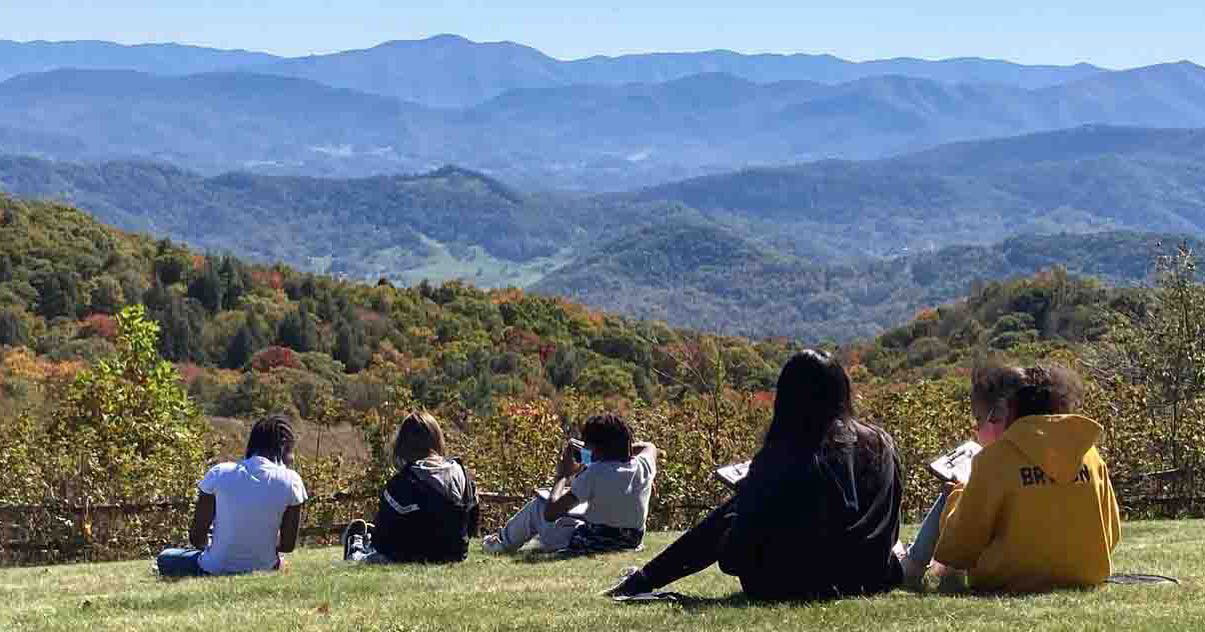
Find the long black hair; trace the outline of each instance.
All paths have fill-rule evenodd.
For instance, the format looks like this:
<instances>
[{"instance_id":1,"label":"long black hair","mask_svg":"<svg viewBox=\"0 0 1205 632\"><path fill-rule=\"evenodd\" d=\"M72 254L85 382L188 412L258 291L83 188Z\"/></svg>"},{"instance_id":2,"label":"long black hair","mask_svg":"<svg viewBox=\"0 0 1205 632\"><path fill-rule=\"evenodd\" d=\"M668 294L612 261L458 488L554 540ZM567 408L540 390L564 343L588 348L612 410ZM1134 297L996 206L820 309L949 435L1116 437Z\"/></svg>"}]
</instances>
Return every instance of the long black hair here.
<instances>
[{"instance_id":1,"label":"long black hair","mask_svg":"<svg viewBox=\"0 0 1205 632\"><path fill-rule=\"evenodd\" d=\"M295 444L296 438L290 419L287 415L277 413L268 415L259 419L254 425L250 433L246 449L245 458L250 458L256 455L277 462L285 462L292 451Z\"/></svg>"},{"instance_id":2,"label":"long black hair","mask_svg":"<svg viewBox=\"0 0 1205 632\"><path fill-rule=\"evenodd\" d=\"M809 349L793 355L783 368L778 380L772 421L766 435L766 445L797 447L803 450L815 450L838 420L852 419L854 412L851 383L843 367L838 360L826 352Z\"/></svg>"}]
</instances>

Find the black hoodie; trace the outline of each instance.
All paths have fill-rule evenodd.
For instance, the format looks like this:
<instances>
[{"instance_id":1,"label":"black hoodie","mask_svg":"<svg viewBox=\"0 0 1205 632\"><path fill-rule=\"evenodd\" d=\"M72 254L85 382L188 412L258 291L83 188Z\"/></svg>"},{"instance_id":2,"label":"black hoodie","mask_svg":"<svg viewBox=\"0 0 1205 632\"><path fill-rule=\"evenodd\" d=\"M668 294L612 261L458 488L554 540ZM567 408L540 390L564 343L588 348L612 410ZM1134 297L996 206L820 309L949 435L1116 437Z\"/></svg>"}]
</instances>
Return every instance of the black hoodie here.
<instances>
[{"instance_id":1,"label":"black hoodie","mask_svg":"<svg viewBox=\"0 0 1205 632\"><path fill-rule=\"evenodd\" d=\"M887 591L902 580L902 569L892 550L898 538L902 489L898 457L890 436L881 429L854 421L838 421L816 450L768 444L755 457L736 497L735 517L719 559L722 571L740 578L745 593L754 599L822 599Z\"/></svg>"},{"instance_id":2,"label":"black hoodie","mask_svg":"<svg viewBox=\"0 0 1205 632\"><path fill-rule=\"evenodd\" d=\"M381 494L372 539L372 548L395 562L457 562L466 559L470 535L475 535L478 527L479 507L476 488L471 476L457 460L437 458L411 463L395 474Z\"/></svg>"}]
</instances>

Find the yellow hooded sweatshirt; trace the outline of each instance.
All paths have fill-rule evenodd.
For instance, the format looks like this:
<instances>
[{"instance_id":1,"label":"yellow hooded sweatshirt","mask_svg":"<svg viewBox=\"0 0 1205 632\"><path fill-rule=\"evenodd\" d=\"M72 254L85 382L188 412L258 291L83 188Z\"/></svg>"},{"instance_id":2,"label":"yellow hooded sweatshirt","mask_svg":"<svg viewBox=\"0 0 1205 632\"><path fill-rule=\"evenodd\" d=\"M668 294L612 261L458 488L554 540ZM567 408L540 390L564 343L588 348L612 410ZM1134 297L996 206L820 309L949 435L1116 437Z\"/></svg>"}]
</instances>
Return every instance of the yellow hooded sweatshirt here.
<instances>
[{"instance_id":1,"label":"yellow hooded sweatshirt","mask_svg":"<svg viewBox=\"0 0 1205 632\"><path fill-rule=\"evenodd\" d=\"M971 587L981 591L1037 592L1059 587L1095 586L1103 582L1111 572L1111 553L1121 537L1119 511L1106 467L1094 445L1103 428L1096 422L1080 415L1046 415L1018 418L1002 436L976 456L968 483L950 492L934 559L954 568L969 571Z\"/></svg>"}]
</instances>

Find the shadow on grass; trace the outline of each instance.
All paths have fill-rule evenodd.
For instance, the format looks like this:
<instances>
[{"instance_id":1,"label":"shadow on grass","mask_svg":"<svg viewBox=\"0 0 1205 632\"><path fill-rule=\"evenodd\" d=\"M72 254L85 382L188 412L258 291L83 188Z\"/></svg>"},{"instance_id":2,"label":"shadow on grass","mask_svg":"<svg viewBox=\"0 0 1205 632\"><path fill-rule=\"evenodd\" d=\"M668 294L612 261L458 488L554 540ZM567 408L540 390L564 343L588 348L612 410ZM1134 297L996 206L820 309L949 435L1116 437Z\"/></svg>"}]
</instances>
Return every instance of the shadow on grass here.
<instances>
[{"instance_id":1,"label":"shadow on grass","mask_svg":"<svg viewBox=\"0 0 1205 632\"><path fill-rule=\"evenodd\" d=\"M716 597L706 597L687 595L674 592L658 593L666 597L659 600L636 600L624 602L617 602L629 607L647 604L662 604L675 605L688 612L695 612L716 609L744 609L771 608L781 606L814 606L834 603L842 598L808 599L752 599L739 590L724 596Z\"/></svg>"},{"instance_id":2,"label":"shadow on grass","mask_svg":"<svg viewBox=\"0 0 1205 632\"><path fill-rule=\"evenodd\" d=\"M524 549L509 556L515 563L532 564L540 564L552 562L570 562L580 560L604 560L614 556L626 554L638 553L642 551L643 547L639 549L627 549L589 554L567 554L563 552L546 552L536 548Z\"/></svg>"}]
</instances>

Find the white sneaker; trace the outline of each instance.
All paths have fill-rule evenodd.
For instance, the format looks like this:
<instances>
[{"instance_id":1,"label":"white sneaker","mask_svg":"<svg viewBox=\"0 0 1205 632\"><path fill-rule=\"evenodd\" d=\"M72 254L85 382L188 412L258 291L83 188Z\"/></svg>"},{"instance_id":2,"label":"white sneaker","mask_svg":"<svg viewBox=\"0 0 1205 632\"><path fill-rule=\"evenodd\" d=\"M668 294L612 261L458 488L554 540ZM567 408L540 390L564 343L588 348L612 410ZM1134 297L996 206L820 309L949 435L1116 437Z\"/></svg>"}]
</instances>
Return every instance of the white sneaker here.
<instances>
[{"instance_id":1,"label":"white sneaker","mask_svg":"<svg viewBox=\"0 0 1205 632\"><path fill-rule=\"evenodd\" d=\"M498 534L491 534L484 537L482 541L482 548L487 553L498 555L510 552L507 550Z\"/></svg>"},{"instance_id":2,"label":"white sneaker","mask_svg":"<svg viewBox=\"0 0 1205 632\"><path fill-rule=\"evenodd\" d=\"M343 560L349 560L353 550L359 550L363 548L365 539L368 537L369 530L367 522L361 519L357 519L352 521L346 526L341 535L341 543L343 547Z\"/></svg>"}]
</instances>

